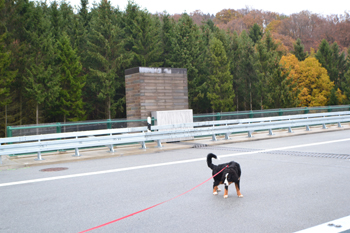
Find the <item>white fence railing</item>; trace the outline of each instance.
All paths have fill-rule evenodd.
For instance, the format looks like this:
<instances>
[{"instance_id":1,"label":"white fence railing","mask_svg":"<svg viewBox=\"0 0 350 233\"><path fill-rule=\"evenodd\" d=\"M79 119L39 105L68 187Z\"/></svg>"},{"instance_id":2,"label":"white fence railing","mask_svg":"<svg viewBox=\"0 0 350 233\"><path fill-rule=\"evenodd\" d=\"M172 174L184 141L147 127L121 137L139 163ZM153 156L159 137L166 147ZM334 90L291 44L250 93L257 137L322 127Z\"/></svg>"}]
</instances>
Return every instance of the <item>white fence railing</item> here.
<instances>
[{"instance_id":1,"label":"white fence railing","mask_svg":"<svg viewBox=\"0 0 350 233\"><path fill-rule=\"evenodd\" d=\"M28 153L38 153L37 160L42 160L41 152L74 149L76 150L74 156L80 156L79 148L85 148L97 146L108 146L111 152L114 152L114 145L130 143L141 143L144 150L146 147L145 141L157 141L158 147L162 147L161 140L174 140L185 137L212 136L212 140L217 140L216 135L221 134L225 134L225 139L229 139L229 135L233 133L244 132L248 132L248 137L252 137L252 132L257 131L268 130L271 136L272 130L276 129L287 128L288 132L292 132L292 127L306 127L306 130L310 130L309 126L314 125L320 125L325 129L327 124L332 124L337 123L340 128L342 122L350 122L350 110L343 112L336 112L285 116L262 118L255 118L236 120L228 120L200 122L172 125L152 126L151 133L144 127L87 131L27 136L4 138L0 138L0 155L16 155Z\"/></svg>"}]
</instances>

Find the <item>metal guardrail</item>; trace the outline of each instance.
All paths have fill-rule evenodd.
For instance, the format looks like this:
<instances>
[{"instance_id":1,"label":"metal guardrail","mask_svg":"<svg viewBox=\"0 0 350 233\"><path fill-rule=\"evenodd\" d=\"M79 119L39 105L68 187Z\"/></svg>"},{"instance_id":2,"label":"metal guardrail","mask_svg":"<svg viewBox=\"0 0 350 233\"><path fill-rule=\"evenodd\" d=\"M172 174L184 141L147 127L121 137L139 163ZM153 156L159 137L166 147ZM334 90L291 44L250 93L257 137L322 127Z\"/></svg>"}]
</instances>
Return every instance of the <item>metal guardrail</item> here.
<instances>
[{"instance_id":1,"label":"metal guardrail","mask_svg":"<svg viewBox=\"0 0 350 233\"><path fill-rule=\"evenodd\" d=\"M16 155L28 153L38 153L37 160L42 160L41 152L71 149L75 149L75 154L72 156L80 156L79 148L85 148L97 146L105 146L109 147L111 152L114 152L114 145L132 143L141 143L144 150L146 148L145 141L157 141L158 147L162 147L161 140L168 139L175 139L187 137L212 136L212 140L217 140L216 135L221 134L225 134L225 139L229 139L229 135L233 133L243 132L247 132L250 138L254 131L268 130L270 135L273 134L272 130L284 128L288 128L288 132L292 132L292 127L306 127L306 130L310 130L309 126L314 125L322 125L325 129L327 124L332 124L337 123L340 128L342 122L350 122L350 110L343 112L336 112L285 116L261 118L254 118L235 120L212 121L188 123L184 124L157 126L152 126L152 131L148 132L147 127L141 127L117 129L100 130L65 133L28 136L5 138L0 138L0 155Z\"/></svg>"},{"instance_id":2,"label":"metal guardrail","mask_svg":"<svg viewBox=\"0 0 350 233\"><path fill-rule=\"evenodd\" d=\"M7 126L6 130L7 132L7 137L19 136L32 135L45 134L49 134L67 132L85 131L94 130L99 130L117 128L125 128L128 124L133 123L137 123L146 125L146 119L126 120L121 119L116 120L106 119L108 120L95 121L75 122L71 122L63 123L59 122L46 124L34 125L27 125Z\"/></svg>"},{"instance_id":3,"label":"metal guardrail","mask_svg":"<svg viewBox=\"0 0 350 233\"><path fill-rule=\"evenodd\" d=\"M89 121L79 122L65 122L67 123L59 122L46 124L32 125L21 125L7 126L6 133L7 137L33 135L74 132L79 131L99 130L117 128L126 128L130 123L134 123L135 126L147 126L147 119L137 119L133 120L121 119L108 119L106 120ZM198 114L193 115L193 122L217 120L229 120L251 118L281 116L328 112L350 111L350 105L337 105L335 106L300 107L292 108L277 109L255 110L231 112ZM152 122L157 121L153 117Z\"/></svg>"}]
</instances>

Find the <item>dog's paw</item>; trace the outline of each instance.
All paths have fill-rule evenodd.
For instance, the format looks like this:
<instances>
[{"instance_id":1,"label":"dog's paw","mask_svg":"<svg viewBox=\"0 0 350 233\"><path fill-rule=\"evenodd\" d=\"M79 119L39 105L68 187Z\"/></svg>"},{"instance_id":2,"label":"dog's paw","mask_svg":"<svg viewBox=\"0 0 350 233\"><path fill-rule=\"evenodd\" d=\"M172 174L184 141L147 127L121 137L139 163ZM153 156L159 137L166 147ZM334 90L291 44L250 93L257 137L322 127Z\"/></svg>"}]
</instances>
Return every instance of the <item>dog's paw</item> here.
<instances>
[{"instance_id":1,"label":"dog's paw","mask_svg":"<svg viewBox=\"0 0 350 233\"><path fill-rule=\"evenodd\" d=\"M224 195L224 198L228 198L228 195Z\"/></svg>"},{"instance_id":2,"label":"dog's paw","mask_svg":"<svg viewBox=\"0 0 350 233\"><path fill-rule=\"evenodd\" d=\"M218 195L218 192L213 192L213 195Z\"/></svg>"},{"instance_id":3,"label":"dog's paw","mask_svg":"<svg viewBox=\"0 0 350 233\"><path fill-rule=\"evenodd\" d=\"M220 192L222 190L219 188L217 188L217 192Z\"/></svg>"},{"instance_id":4,"label":"dog's paw","mask_svg":"<svg viewBox=\"0 0 350 233\"><path fill-rule=\"evenodd\" d=\"M242 198L243 198L243 195L242 194L237 197Z\"/></svg>"}]
</instances>

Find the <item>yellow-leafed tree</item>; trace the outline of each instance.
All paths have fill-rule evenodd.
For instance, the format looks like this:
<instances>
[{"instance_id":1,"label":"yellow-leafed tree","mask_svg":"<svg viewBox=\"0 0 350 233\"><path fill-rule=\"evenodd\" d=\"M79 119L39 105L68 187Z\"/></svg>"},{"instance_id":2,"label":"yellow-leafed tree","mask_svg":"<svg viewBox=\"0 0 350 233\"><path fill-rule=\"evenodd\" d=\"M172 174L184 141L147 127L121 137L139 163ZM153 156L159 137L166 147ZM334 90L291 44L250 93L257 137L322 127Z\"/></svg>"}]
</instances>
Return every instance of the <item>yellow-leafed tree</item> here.
<instances>
[{"instance_id":1,"label":"yellow-leafed tree","mask_svg":"<svg viewBox=\"0 0 350 233\"><path fill-rule=\"evenodd\" d=\"M330 79L325 68L323 68L316 58L312 57L307 58L303 61L299 62L297 58L291 54L282 57L280 63L284 68L286 72L290 71L288 79L292 79L292 84L296 84L293 90L294 92L298 92L297 98L300 106L306 107L317 106L324 106L328 103L334 83L330 81Z\"/></svg>"}]
</instances>

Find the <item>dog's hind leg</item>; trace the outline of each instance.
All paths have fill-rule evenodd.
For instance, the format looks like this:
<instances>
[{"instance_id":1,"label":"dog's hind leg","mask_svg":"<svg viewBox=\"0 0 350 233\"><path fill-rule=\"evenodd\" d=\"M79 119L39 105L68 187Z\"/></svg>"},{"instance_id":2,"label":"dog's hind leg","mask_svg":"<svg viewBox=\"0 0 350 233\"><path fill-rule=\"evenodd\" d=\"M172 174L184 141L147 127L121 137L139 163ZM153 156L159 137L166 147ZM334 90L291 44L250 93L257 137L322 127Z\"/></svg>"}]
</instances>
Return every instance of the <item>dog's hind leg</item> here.
<instances>
[{"instance_id":1,"label":"dog's hind leg","mask_svg":"<svg viewBox=\"0 0 350 233\"><path fill-rule=\"evenodd\" d=\"M213 189L213 195L218 195L218 186L214 186Z\"/></svg>"},{"instance_id":2,"label":"dog's hind leg","mask_svg":"<svg viewBox=\"0 0 350 233\"><path fill-rule=\"evenodd\" d=\"M243 196L240 191L240 188L239 181L236 183L235 184L236 189L237 193L238 198L239 197L243 197Z\"/></svg>"},{"instance_id":3,"label":"dog's hind leg","mask_svg":"<svg viewBox=\"0 0 350 233\"><path fill-rule=\"evenodd\" d=\"M217 195L219 191L220 192L221 191L218 187L218 186L220 183L220 181L214 181L213 188L213 195Z\"/></svg>"}]
</instances>

